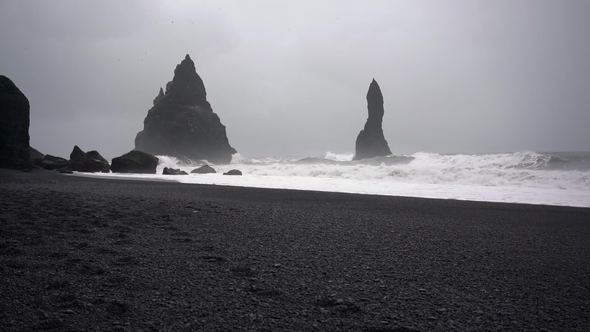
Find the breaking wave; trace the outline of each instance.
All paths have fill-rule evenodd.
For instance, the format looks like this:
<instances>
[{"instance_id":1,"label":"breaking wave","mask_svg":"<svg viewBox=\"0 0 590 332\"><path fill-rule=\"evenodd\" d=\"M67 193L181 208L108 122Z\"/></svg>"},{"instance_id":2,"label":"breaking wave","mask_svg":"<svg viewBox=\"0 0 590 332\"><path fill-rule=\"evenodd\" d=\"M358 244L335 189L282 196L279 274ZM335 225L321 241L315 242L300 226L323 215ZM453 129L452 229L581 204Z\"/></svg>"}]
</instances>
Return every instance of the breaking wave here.
<instances>
[{"instance_id":1,"label":"breaking wave","mask_svg":"<svg viewBox=\"0 0 590 332\"><path fill-rule=\"evenodd\" d=\"M520 187L581 190L590 190L590 153L560 153L556 154L527 152L496 154L442 154L419 152L412 155L389 156L353 161L353 154L339 154L328 152L322 157L306 157L300 158L288 157L247 158L238 154L233 157L231 165L213 165L217 170L224 172L233 168L240 169L244 174L262 176L288 176L404 182L408 183L449 184L483 186ZM188 172L204 163L200 162L189 165L184 164L174 157L160 156L160 170L165 167L180 168Z\"/></svg>"},{"instance_id":2,"label":"breaking wave","mask_svg":"<svg viewBox=\"0 0 590 332\"><path fill-rule=\"evenodd\" d=\"M328 152L323 156L249 158L236 153L229 165L210 165L216 170L217 174L190 174L192 170L208 162L205 161L189 162L166 156L157 156L160 160L156 174L133 175L129 174L99 174L94 176L127 177L176 181L184 183L326 191L368 194L505 202L590 207L590 153L546 153L524 152L497 154L443 154L420 152L409 155L395 155L355 161L352 153L340 154ZM180 176L161 175L165 167L185 170L190 175ZM221 174L232 169L242 170L243 176L225 176Z\"/></svg>"}]
</instances>

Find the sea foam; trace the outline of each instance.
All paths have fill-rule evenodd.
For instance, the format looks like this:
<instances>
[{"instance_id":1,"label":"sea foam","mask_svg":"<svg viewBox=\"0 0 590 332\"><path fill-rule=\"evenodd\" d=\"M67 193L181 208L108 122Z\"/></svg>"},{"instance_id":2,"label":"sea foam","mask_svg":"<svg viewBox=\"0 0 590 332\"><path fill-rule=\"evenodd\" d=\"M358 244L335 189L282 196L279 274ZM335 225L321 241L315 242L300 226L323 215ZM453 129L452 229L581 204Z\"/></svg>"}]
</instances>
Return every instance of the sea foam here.
<instances>
[{"instance_id":1,"label":"sea foam","mask_svg":"<svg viewBox=\"0 0 590 332\"><path fill-rule=\"evenodd\" d=\"M279 157L249 158L236 154L229 165L211 165L219 172L215 174L191 174L187 176L173 176L161 175L164 167L178 168L189 172L207 161L203 161L187 164L173 157L161 156L156 175L125 175L109 174L101 176L134 177L149 179L162 179L187 183L304 190L313 190L366 194L486 201L590 207L590 153L569 153L546 154L531 152L496 154L441 154L421 152L409 155L381 157L368 160L352 161L353 154L339 154L328 152L322 157ZM221 175L231 169L240 169L244 175L240 177Z\"/></svg>"}]
</instances>

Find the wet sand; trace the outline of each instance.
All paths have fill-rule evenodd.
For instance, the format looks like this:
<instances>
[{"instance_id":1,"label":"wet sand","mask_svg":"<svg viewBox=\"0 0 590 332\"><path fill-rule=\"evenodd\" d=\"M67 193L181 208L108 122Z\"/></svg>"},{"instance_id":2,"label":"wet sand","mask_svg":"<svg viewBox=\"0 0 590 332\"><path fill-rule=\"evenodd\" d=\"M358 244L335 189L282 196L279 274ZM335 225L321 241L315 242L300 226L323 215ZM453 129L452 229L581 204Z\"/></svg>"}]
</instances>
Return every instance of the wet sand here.
<instances>
[{"instance_id":1,"label":"wet sand","mask_svg":"<svg viewBox=\"0 0 590 332\"><path fill-rule=\"evenodd\" d=\"M357 331L590 331L590 209L281 190L179 184L175 183L93 179L37 170L31 173L0 169L0 331L54 330L59 331L195 331L255 330L260 331L344 330Z\"/></svg>"}]
</instances>

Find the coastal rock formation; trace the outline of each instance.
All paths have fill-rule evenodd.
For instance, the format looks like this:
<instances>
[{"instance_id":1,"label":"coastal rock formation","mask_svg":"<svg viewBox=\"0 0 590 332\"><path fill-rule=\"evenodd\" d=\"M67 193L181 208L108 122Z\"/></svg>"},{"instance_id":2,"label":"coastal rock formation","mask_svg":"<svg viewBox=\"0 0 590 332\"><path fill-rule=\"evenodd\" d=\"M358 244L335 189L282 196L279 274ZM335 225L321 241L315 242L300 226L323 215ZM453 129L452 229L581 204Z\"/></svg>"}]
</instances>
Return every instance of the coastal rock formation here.
<instances>
[{"instance_id":1,"label":"coastal rock formation","mask_svg":"<svg viewBox=\"0 0 590 332\"><path fill-rule=\"evenodd\" d=\"M227 172L223 173L223 175L242 175L242 172L241 171L236 169L232 169Z\"/></svg>"},{"instance_id":2,"label":"coastal rock formation","mask_svg":"<svg viewBox=\"0 0 590 332\"><path fill-rule=\"evenodd\" d=\"M111 168L112 173L140 173L155 174L159 159L153 155L140 151L133 150L121 156L112 159Z\"/></svg>"},{"instance_id":3,"label":"coastal rock formation","mask_svg":"<svg viewBox=\"0 0 590 332\"><path fill-rule=\"evenodd\" d=\"M163 170L162 174L165 175L189 175L186 172L179 169L176 169L165 167Z\"/></svg>"},{"instance_id":4,"label":"coastal rock formation","mask_svg":"<svg viewBox=\"0 0 590 332\"><path fill-rule=\"evenodd\" d=\"M154 106L161 101L164 97L164 93L162 88L160 88L158 96L153 100L153 104Z\"/></svg>"},{"instance_id":5,"label":"coastal rock formation","mask_svg":"<svg viewBox=\"0 0 590 332\"><path fill-rule=\"evenodd\" d=\"M209 174L216 173L216 170L210 166L208 165L204 165L191 171L191 174Z\"/></svg>"},{"instance_id":6,"label":"coastal rock formation","mask_svg":"<svg viewBox=\"0 0 590 332\"><path fill-rule=\"evenodd\" d=\"M107 160L100 155L97 151L93 151L85 152L76 145L70 155L69 165L71 170L75 171L84 172L97 172L110 173L110 166Z\"/></svg>"},{"instance_id":7,"label":"coastal rock formation","mask_svg":"<svg viewBox=\"0 0 590 332\"><path fill-rule=\"evenodd\" d=\"M48 170L57 170L64 169L69 167L69 161L64 158L59 157L46 154L40 164L41 167Z\"/></svg>"},{"instance_id":8,"label":"coastal rock formation","mask_svg":"<svg viewBox=\"0 0 590 332\"><path fill-rule=\"evenodd\" d=\"M167 84L165 93L161 88L159 94L154 100L154 106L149 110L144 122L144 129L137 134L135 141L135 149L157 155L167 155L176 157L180 159L207 160L213 163L230 163L232 154L238 152L229 145L225 127L221 122L219 117L215 114L206 98L206 91L202 80L196 72L195 65L187 54L185 59L175 68L173 80Z\"/></svg>"},{"instance_id":9,"label":"coastal rock formation","mask_svg":"<svg viewBox=\"0 0 590 332\"><path fill-rule=\"evenodd\" d=\"M29 169L33 166L30 159L29 142L30 106L27 98L10 79L0 74L0 167L6 168Z\"/></svg>"},{"instance_id":10,"label":"coastal rock formation","mask_svg":"<svg viewBox=\"0 0 590 332\"><path fill-rule=\"evenodd\" d=\"M386 156L392 154L390 150L387 142L384 137L382 126L382 121L384 113L383 103L383 97L379 86L375 80L371 82L367 95L368 109L368 117L363 130L361 130L356 140L356 150L353 160L372 158L379 156Z\"/></svg>"},{"instance_id":11,"label":"coastal rock formation","mask_svg":"<svg viewBox=\"0 0 590 332\"><path fill-rule=\"evenodd\" d=\"M44 154L35 149L31 147L29 148L29 152L31 163L35 166L40 166L41 161L42 161L45 156Z\"/></svg>"}]
</instances>

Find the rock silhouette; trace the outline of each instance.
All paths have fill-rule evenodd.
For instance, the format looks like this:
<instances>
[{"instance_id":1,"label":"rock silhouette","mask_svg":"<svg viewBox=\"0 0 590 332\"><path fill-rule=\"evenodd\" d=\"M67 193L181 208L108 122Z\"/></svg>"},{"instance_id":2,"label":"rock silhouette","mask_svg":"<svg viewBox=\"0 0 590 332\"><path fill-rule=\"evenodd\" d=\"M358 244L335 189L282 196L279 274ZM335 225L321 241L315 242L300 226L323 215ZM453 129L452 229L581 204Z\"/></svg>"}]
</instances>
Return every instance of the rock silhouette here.
<instances>
[{"instance_id":1,"label":"rock silhouette","mask_svg":"<svg viewBox=\"0 0 590 332\"><path fill-rule=\"evenodd\" d=\"M242 172L241 171L236 169L232 169L227 172L223 173L223 175L242 175Z\"/></svg>"},{"instance_id":2,"label":"rock silhouette","mask_svg":"<svg viewBox=\"0 0 590 332\"><path fill-rule=\"evenodd\" d=\"M200 167L192 170L191 173L194 174L205 174L216 173L216 170L211 167L212 166L206 165L204 165Z\"/></svg>"},{"instance_id":3,"label":"rock silhouette","mask_svg":"<svg viewBox=\"0 0 590 332\"><path fill-rule=\"evenodd\" d=\"M100 155L97 151L93 150L94 151L85 152L75 145L70 155L69 165L70 169L74 171L85 172L97 172L110 173L110 165L106 159Z\"/></svg>"},{"instance_id":4,"label":"rock silhouette","mask_svg":"<svg viewBox=\"0 0 590 332\"><path fill-rule=\"evenodd\" d=\"M230 163L232 154L238 153L229 143L226 133L226 129L212 109L206 98L206 91L202 80L196 70L193 62L187 54L185 59L175 68L173 80L167 84L165 93L160 87L160 92L154 100L154 105L149 111L144 121L144 129L137 134L135 141L135 149L156 155L167 155L176 157L180 159L205 160L214 163Z\"/></svg>"},{"instance_id":5,"label":"rock silhouette","mask_svg":"<svg viewBox=\"0 0 590 332\"><path fill-rule=\"evenodd\" d=\"M188 173L179 169L177 169L165 167L163 170L162 175L188 175Z\"/></svg>"},{"instance_id":6,"label":"rock silhouette","mask_svg":"<svg viewBox=\"0 0 590 332\"><path fill-rule=\"evenodd\" d=\"M368 110L368 117L363 130L361 130L357 137L356 142L355 157L354 155L353 160L358 160L368 158L373 158L379 156L386 156L392 154L387 142L384 137L382 126L382 121L384 113L383 103L384 103L382 94L378 83L373 79L371 83L367 94Z\"/></svg>"},{"instance_id":7,"label":"rock silhouette","mask_svg":"<svg viewBox=\"0 0 590 332\"><path fill-rule=\"evenodd\" d=\"M8 77L0 75L0 167L6 168L29 169L32 167L30 156L30 138L29 134L30 114L30 107L28 99Z\"/></svg>"},{"instance_id":8,"label":"rock silhouette","mask_svg":"<svg viewBox=\"0 0 590 332\"><path fill-rule=\"evenodd\" d=\"M29 148L30 159L32 164L37 167L41 167L39 166L45 155L32 147Z\"/></svg>"},{"instance_id":9,"label":"rock silhouette","mask_svg":"<svg viewBox=\"0 0 590 332\"><path fill-rule=\"evenodd\" d=\"M133 150L121 156L112 159L111 168L112 173L140 173L155 174L159 159L153 155L140 151Z\"/></svg>"},{"instance_id":10,"label":"rock silhouette","mask_svg":"<svg viewBox=\"0 0 590 332\"><path fill-rule=\"evenodd\" d=\"M65 169L69 167L69 161L64 158L47 154L46 154L43 159L40 163L40 167L41 167L48 170L56 170Z\"/></svg>"}]
</instances>

